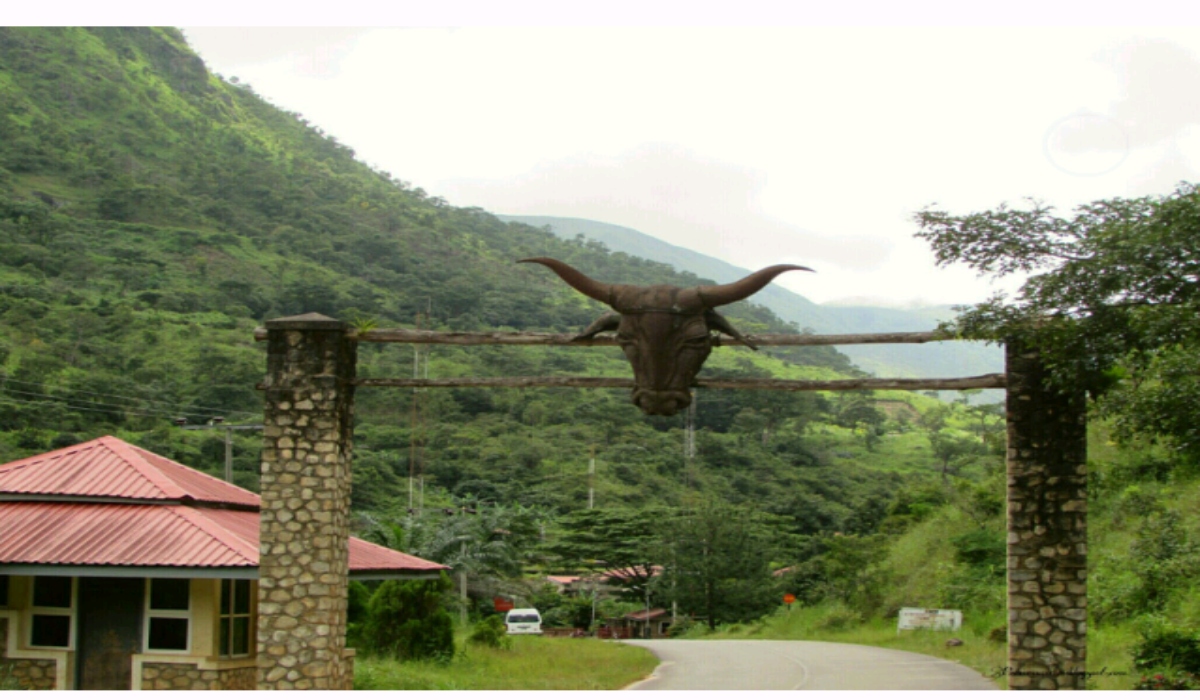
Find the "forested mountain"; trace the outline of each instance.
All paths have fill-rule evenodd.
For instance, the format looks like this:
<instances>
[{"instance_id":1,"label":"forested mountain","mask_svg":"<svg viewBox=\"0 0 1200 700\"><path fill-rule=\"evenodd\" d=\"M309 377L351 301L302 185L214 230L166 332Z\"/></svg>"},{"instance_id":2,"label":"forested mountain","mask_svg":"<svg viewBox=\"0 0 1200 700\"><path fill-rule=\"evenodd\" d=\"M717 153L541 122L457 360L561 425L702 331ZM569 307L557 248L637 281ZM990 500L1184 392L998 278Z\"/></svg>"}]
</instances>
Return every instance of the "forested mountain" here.
<instances>
[{"instance_id":1,"label":"forested mountain","mask_svg":"<svg viewBox=\"0 0 1200 700\"><path fill-rule=\"evenodd\" d=\"M930 330L955 316L953 307L944 305L909 309L881 307L820 305L779 285L772 285L754 298L785 320L820 333L874 333ZM869 345L845 346L844 351L858 367L879 376L916 377L968 376L1003 371L1003 357L999 348L979 342L942 342L917 346L895 345ZM610 249L663 263L724 283L740 278L750 271L688 249L667 243L637 230L596 221L568 217L499 215L501 220L545 227L565 239L580 235L604 244Z\"/></svg>"},{"instance_id":2,"label":"forested mountain","mask_svg":"<svg viewBox=\"0 0 1200 700\"><path fill-rule=\"evenodd\" d=\"M6 460L111 432L189 464L216 471L224 458L220 432L180 432L171 420L253 422L262 411L254 385L263 377L264 349L252 339L252 328L271 317L314 311L358 323L450 329L510 328L563 331L581 329L603 310L539 267L513 264L520 257L552 255L610 282L696 284L701 278L590 242L564 240L538 228L503 221L482 210L454 207L395 177L368 168L332 136L259 98L251 87L214 77L175 29L2 28L0 37L0 459ZM586 502L585 466L590 447L598 448L597 503L677 503L689 493L717 495L793 517L796 531L872 527L907 470L874 477L832 438L809 439L810 426L820 424L852 441L867 428L854 415L868 415L877 431L885 414L863 414L864 399L711 390L699 396L697 457L691 465L683 457L683 418L651 419L639 414L623 391L527 390L412 392L376 389L359 392L354 495L356 507L384 510L407 505L409 469L424 474L427 498L472 495L561 513ZM618 349L438 348L420 351L419 371L433 377L538 374L629 375ZM718 350L705 372L738 376L827 377L856 372L845 356L830 348ZM371 346L360 351L361 375L406 376L414 372L414 349ZM724 311L743 332L797 331L761 305L740 302ZM246 431L235 435L236 481L255 486L259 438Z\"/></svg>"}]
</instances>

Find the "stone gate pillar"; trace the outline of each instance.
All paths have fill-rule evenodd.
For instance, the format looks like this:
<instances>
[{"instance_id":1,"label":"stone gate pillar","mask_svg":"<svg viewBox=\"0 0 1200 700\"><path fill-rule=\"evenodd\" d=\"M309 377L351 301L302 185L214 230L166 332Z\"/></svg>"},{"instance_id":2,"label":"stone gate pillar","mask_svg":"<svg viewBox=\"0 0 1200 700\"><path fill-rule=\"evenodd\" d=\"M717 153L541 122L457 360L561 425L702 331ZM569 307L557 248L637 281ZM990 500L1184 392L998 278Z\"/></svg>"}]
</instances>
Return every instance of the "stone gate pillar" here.
<instances>
[{"instance_id":1,"label":"stone gate pillar","mask_svg":"<svg viewBox=\"0 0 1200 700\"><path fill-rule=\"evenodd\" d=\"M346 324L316 313L268 321L268 373L264 382L265 398L261 484L260 569L258 604L257 649L258 689L351 689L352 675L345 651L352 418L357 343L346 339Z\"/></svg>"},{"instance_id":2,"label":"stone gate pillar","mask_svg":"<svg viewBox=\"0 0 1200 700\"><path fill-rule=\"evenodd\" d=\"M1062 392L1045 388L1047 372L1036 351L1014 341L1007 343L1007 490L1008 512L1007 532L1008 679L1010 689L1083 689L1086 676L1086 505L1086 404L1083 390Z\"/></svg>"}]
</instances>

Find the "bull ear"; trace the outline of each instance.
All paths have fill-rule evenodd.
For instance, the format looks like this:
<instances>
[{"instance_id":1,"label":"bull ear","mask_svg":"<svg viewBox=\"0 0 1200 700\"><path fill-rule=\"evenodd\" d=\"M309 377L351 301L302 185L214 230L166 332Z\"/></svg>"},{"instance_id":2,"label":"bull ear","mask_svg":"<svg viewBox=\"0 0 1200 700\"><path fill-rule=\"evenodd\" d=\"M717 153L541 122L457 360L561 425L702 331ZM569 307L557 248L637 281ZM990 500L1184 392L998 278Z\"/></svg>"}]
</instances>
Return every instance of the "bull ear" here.
<instances>
[{"instance_id":1,"label":"bull ear","mask_svg":"<svg viewBox=\"0 0 1200 700\"><path fill-rule=\"evenodd\" d=\"M793 270L814 271L809 268L797 265L783 264L768 267L753 273L738 281L728 284L696 287L696 290L705 306L710 309L745 299L762 289L781 273Z\"/></svg>"},{"instance_id":2,"label":"bull ear","mask_svg":"<svg viewBox=\"0 0 1200 700\"><path fill-rule=\"evenodd\" d=\"M601 283L589 277L567 264L552 258L539 257L519 260L518 263L538 263L548 267L573 288L591 298L611 306L613 293L612 285Z\"/></svg>"},{"instance_id":3,"label":"bull ear","mask_svg":"<svg viewBox=\"0 0 1200 700\"><path fill-rule=\"evenodd\" d=\"M719 314L711 309L705 311L705 319L710 329L716 330L740 341L753 350L758 351L757 347L749 341L739 332L733 327L729 321Z\"/></svg>"},{"instance_id":4,"label":"bull ear","mask_svg":"<svg viewBox=\"0 0 1200 700\"><path fill-rule=\"evenodd\" d=\"M621 318L620 314L610 312L605 314L593 322L583 331L572 339L575 340L589 339L602 332L607 331L614 331L618 328Z\"/></svg>"}]
</instances>

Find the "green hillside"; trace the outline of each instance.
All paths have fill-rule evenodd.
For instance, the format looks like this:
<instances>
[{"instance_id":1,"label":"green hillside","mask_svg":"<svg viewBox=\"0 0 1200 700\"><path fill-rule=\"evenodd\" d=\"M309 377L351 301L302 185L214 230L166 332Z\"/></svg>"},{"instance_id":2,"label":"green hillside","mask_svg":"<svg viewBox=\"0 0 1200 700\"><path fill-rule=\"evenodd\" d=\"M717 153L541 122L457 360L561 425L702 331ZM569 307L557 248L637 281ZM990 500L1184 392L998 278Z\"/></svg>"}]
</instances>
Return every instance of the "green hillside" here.
<instances>
[{"instance_id":1,"label":"green hillside","mask_svg":"<svg viewBox=\"0 0 1200 700\"><path fill-rule=\"evenodd\" d=\"M211 73L172 29L0 28L0 333L0 459L6 460L113 432L182 461L217 473L223 460L223 434L179 431L171 420L252 422L262 413L255 386L263 374L263 347L252 340L252 329L268 318L310 311L382 327L415 325L446 329L516 328L561 331L581 329L603 310L540 268L513 264L522 257L548 254L611 282L697 284L700 278L590 242L566 241L536 227L505 223L482 210L458 208L356 160L353 152L303 119L266 103L248 86L224 81ZM424 474L426 499L473 494L561 513L586 501L582 467L591 446L600 446L596 491L600 503L678 503L688 493L713 493L787 513L795 499L796 465L833 471L820 450L803 447L809 425L834 420L827 398L707 391L698 398L699 451L691 478L682 479L682 419L650 419L635 411L624 391L470 390L420 393L415 414L413 393L374 389L360 392L356 447L355 506L385 511L407 505L409 469ZM437 348L422 351L420 367L431 376L574 374L629 375L618 349ZM704 371L732 376L828 377L855 371L845 356L828 347L765 350L721 349ZM361 349L361 375L411 376L413 349L370 346ZM739 302L724 311L745 332L794 332L798 329L757 304ZM255 486L259 438L247 431L234 436L236 481ZM862 476L863 489L834 489L845 513L873 490L885 495L893 485Z\"/></svg>"}]
</instances>

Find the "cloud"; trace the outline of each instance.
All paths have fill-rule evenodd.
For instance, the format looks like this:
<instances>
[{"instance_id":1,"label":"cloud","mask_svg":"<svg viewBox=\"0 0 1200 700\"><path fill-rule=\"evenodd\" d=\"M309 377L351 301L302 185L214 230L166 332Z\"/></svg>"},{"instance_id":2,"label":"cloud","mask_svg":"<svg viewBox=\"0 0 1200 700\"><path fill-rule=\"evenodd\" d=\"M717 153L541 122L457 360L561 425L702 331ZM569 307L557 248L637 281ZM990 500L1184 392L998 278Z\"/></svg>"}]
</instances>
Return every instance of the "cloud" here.
<instances>
[{"instance_id":1,"label":"cloud","mask_svg":"<svg viewBox=\"0 0 1200 700\"><path fill-rule=\"evenodd\" d=\"M667 241L747 267L786 262L818 263L823 260L850 269L869 269L882 263L890 246L883 238L825 236L767 214L757 202L768 181L765 173L698 156L694 152L672 144L644 144L615 156L584 154L546 162L521 175L502 179L450 179L439 184L440 193L455 204L479 206L499 213L580 217L630 227Z\"/></svg>"},{"instance_id":2,"label":"cloud","mask_svg":"<svg viewBox=\"0 0 1200 700\"><path fill-rule=\"evenodd\" d=\"M216 60L227 66L250 66L287 58L291 58L294 72L300 75L328 78L340 74L340 61L349 54L358 38L371 30L366 28L322 27L188 27L183 31L190 42L200 42L206 49L206 60Z\"/></svg>"}]
</instances>

